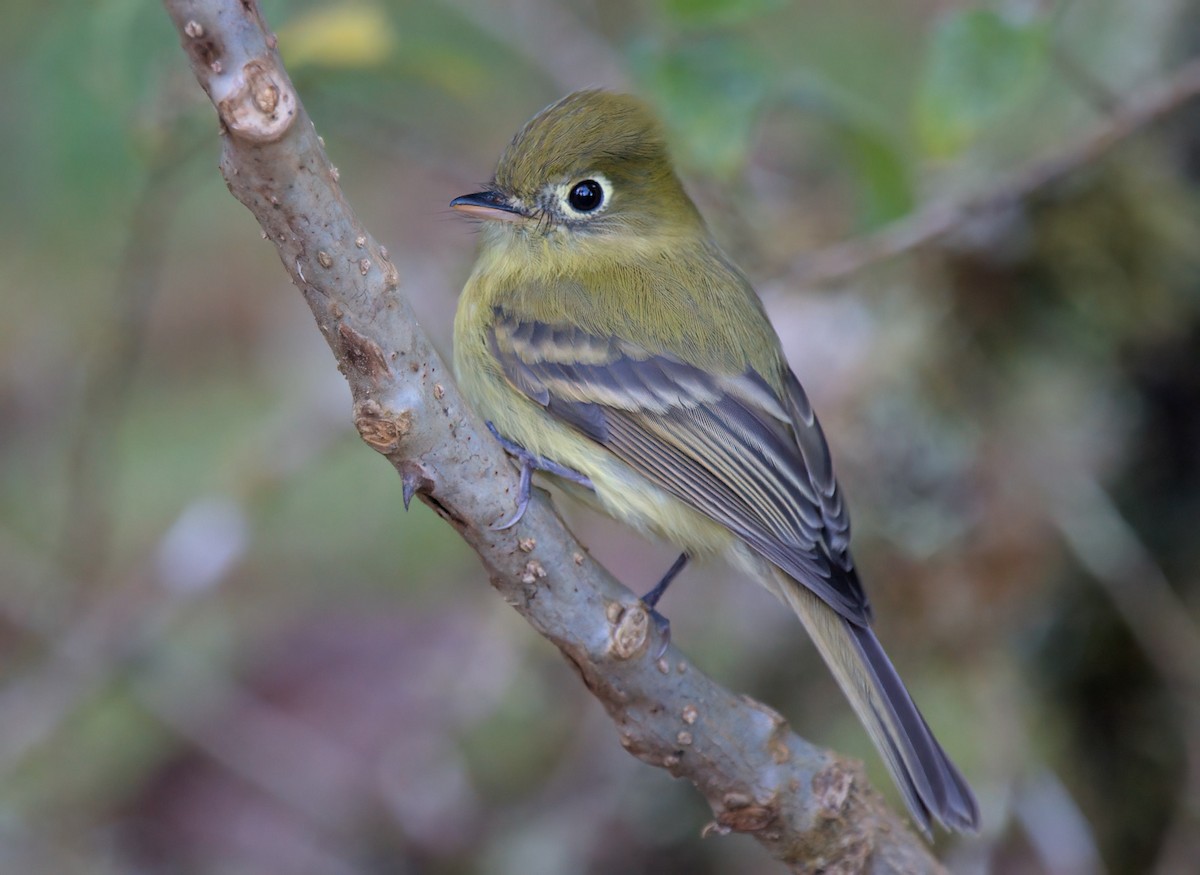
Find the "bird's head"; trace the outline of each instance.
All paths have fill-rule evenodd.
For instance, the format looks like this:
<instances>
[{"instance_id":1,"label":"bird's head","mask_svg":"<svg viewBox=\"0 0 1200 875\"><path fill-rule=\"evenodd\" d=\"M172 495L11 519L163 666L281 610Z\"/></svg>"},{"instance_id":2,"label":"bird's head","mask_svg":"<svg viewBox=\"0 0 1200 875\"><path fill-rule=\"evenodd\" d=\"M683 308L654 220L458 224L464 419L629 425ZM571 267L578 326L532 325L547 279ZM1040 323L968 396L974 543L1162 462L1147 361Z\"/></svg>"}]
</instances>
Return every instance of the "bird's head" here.
<instances>
[{"instance_id":1,"label":"bird's head","mask_svg":"<svg viewBox=\"0 0 1200 875\"><path fill-rule=\"evenodd\" d=\"M498 233L530 238L572 240L629 239L693 231L701 227L700 217L675 175L661 126L649 108L633 96L590 90L573 93L538 113L518 132L503 153L491 183L485 190L457 198L450 205L467 215L487 221Z\"/></svg>"}]
</instances>

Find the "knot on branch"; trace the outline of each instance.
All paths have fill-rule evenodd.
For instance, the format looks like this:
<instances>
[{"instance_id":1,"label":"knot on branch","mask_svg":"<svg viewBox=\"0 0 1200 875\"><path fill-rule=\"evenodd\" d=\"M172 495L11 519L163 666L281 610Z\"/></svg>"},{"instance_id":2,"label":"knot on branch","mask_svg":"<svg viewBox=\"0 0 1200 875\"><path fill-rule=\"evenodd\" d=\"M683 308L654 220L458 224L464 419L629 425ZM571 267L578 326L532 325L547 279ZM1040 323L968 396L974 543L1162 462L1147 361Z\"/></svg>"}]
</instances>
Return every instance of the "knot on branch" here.
<instances>
[{"instance_id":1,"label":"knot on branch","mask_svg":"<svg viewBox=\"0 0 1200 875\"><path fill-rule=\"evenodd\" d=\"M340 357L355 371L357 376L376 382L391 376L391 370L383 351L376 342L358 332L346 323L341 323L338 329L338 337L343 355Z\"/></svg>"},{"instance_id":2,"label":"knot on branch","mask_svg":"<svg viewBox=\"0 0 1200 875\"><path fill-rule=\"evenodd\" d=\"M811 787L815 804L817 831L823 838L820 842L821 851L808 859L800 871L807 873L856 873L866 871L868 861L876 850L876 833L881 823L872 807L883 806L882 799L864 798L864 792L869 796L875 795L864 787L865 780L859 763L835 755L829 765L814 774ZM910 871L902 866L898 871Z\"/></svg>"},{"instance_id":3,"label":"knot on branch","mask_svg":"<svg viewBox=\"0 0 1200 875\"><path fill-rule=\"evenodd\" d=\"M194 19L189 19L183 29L184 34L187 39L184 44L185 48L195 63L207 68L214 73L218 74L222 72L221 58L223 51L220 43L215 37L211 36L200 22Z\"/></svg>"},{"instance_id":4,"label":"knot on branch","mask_svg":"<svg viewBox=\"0 0 1200 875\"><path fill-rule=\"evenodd\" d=\"M373 399L365 399L355 404L354 417L355 425L362 439L371 447L382 454L387 455L399 449L401 443L411 430L414 417L413 410L392 411L386 409Z\"/></svg>"},{"instance_id":5,"label":"knot on branch","mask_svg":"<svg viewBox=\"0 0 1200 875\"><path fill-rule=\"evenodd\" d=\"M836 758L829 766L815 774L812 781L813 796L818 806L818 816L824 819L840 818L844 816L847 805L858 771L852 764Z\"/></svg>"},{"instance_id":6,"label":"knot on branch","mask_svg":"<svg viewBox=\"0 0 1200 875\"><path fill-rule=\"evenodd\" d=\"M270 143L278 140L288 131L297 113L297 98L287 77L268 58L257 58L246 63L238 74L228 84L225 95L216 101L221 121L228 132L235 137L257 143ZM207 64L216 74L220 72L219 59L214 59Z\"/></svg>"},{"instance_id":7,"label":"knot on branch","mask_svg":"<svg viewBox=\"0 0 1200 875\"><path fill-rule=\"evenodd\" d=\"M650 622L649 616L645 609L639 604L626 609L616 603L611 603L608 610L608 618L612 626L610 650L617 659L624 660L630 659L641 651L646 644Z\"/></svg>"},{"instance_id":8,"label":"knot on branch","mask_svg":"<svg viewBox=\"0 0 1200 875\"><path fill-rule=\"evenodd\" d=\"M758 832L766 829L778 817L778 811L773 799L763 803L746 794L737 792L728 792L722 799L722 809L717 814L716 821L720 832L725 833L730 831L747 833Z\"/></svg>"}]
</instances>

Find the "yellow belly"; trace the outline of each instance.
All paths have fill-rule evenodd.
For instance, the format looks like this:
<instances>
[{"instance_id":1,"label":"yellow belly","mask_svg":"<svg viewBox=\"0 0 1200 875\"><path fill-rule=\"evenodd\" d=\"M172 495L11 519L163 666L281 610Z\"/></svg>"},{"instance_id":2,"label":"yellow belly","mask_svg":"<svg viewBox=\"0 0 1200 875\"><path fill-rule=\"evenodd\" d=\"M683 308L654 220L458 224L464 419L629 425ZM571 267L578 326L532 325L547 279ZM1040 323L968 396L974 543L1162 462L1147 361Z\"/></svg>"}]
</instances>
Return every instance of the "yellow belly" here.
<instances>
[{"instance_id":1,"label":"yellow belly","mask_svg":"<svg viewBox=\"0 0 1200 875\"><path fill-rule=\"evenodd\" d=\"M455 347L455 364L461 388L474 409L508 439L535 454L554 461L588 477L596 488L590 495L568 483L561 484L600 511L648 535L662 539L697 557L727 552L737 540L728 530L695 510L629 467L601 445L549 416L545 410L512 387L503 376L481 341L459 335ZM552 483L559 478L547 477Z\"/></svg>"}]
</instances>

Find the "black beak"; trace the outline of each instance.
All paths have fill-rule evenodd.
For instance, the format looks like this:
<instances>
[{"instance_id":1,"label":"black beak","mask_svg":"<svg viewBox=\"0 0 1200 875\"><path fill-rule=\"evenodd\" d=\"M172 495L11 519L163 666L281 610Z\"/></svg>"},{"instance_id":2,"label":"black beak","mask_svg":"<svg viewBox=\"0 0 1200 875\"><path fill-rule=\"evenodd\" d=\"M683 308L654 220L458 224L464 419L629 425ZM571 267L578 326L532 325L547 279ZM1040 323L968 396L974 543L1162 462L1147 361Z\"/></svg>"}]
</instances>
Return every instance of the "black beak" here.
<instances>
[{"instance_id":1,"label":"black beak","mask_svg":"<svg viewBox=\"0 0 1200 875\"><path fill-rule=\"evenodd\" d=\"M495 191L489 190L457 197L450 203L450 207L470 215L485 219L508 221L517 221L525 217L524 213L515 206L502 194Z\"/></svg>"}]
</instances>

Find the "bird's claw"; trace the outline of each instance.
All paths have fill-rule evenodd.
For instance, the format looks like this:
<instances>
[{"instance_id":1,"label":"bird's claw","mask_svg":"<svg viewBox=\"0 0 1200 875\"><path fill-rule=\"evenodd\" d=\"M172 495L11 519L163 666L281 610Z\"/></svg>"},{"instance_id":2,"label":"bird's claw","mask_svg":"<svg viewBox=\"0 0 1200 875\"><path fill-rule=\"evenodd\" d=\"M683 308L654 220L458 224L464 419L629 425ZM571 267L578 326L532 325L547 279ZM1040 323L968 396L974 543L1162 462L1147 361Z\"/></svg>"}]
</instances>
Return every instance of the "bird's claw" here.
<instances>
[{"instance_id":1,"label":"bird's claw","mask_svg":"<svg viewBox=\"0 0 1200 875\"><path fill-rule=\"evenodd\" d=\"M491 529L498 531L502 531L512 528L522 519L528 507L531 497L531 487L532 467L522 460L521 475L518 490L518 498L516 510L509 519L501 523L492 524Z\"/></svg>"},{"instance_id":2,"label":"bird's claw","mask_svg":"<svg viewBox=\"0 0 1200 875\"><path fill-rule=\"evenodd\" d=\"M647 606L648 613L659 633L660 639L660 645L653 657L653 661L657 662L666 652L671 642L671 626L670 621L655 608Z\"/></svg>"},{"instance_id":3,"label":"bird's claw","mask_svg":"<svg viewBox=\"0 0 1200 875\"><path fill-rule=\"evenodd\" d=\"M549 459L537 455L502 436L491 421L486 421L486 426L505 451L520 464L520 480L518 490L517 507L513 515L504 522L492 524L491 529L498 531L510 529L522 519L530 504L532 488L532 475L535 470L545 471L594 491L594 486L588 477Z\"/></svg>"},{"instance_id":4,"label":"bird's claw","mask_svg":"<svg viewBox=\"0 0 1200 875\"><path fill-rule=\"evenodd\" d=\"M655 662L661 658L669 646L671 640L670 621L657 610L656 606L664 593L672 582L684 568L689 558L687 553L682 553L655 586L648 592L641 599L660 634L661 644L653 658Z\"/></svg>"}]
</instances>

